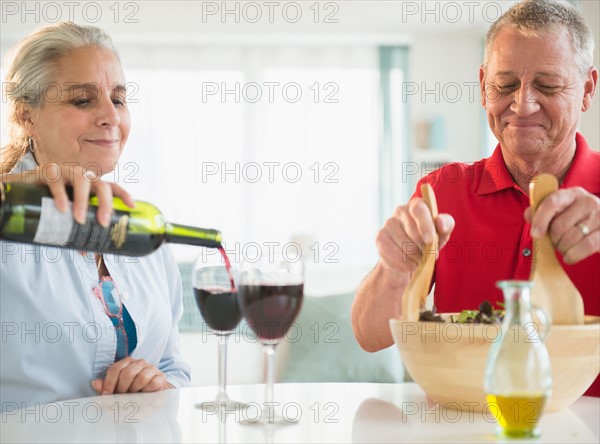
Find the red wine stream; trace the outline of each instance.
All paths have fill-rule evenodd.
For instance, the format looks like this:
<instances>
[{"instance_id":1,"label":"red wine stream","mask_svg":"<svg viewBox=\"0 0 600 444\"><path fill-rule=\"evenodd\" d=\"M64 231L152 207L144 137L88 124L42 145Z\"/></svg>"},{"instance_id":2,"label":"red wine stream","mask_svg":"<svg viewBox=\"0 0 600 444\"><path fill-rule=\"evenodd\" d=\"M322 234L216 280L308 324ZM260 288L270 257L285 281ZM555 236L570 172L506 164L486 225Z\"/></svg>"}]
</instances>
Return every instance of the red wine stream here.
<instances>
[{"instance_id":1,"label":"red wine stream","mask_svg":"<svg viewBox=\"0 0 600 444\"><path fill-rule=\"evenodd\" d=\"M234 280L231 271L231 264L229 259L223 247L221 246L222 247L218 247L218 249L224 261L226 269L228 273L230 281L231 293L235 293L236 291Z\"/></svg>"}]
</instances>

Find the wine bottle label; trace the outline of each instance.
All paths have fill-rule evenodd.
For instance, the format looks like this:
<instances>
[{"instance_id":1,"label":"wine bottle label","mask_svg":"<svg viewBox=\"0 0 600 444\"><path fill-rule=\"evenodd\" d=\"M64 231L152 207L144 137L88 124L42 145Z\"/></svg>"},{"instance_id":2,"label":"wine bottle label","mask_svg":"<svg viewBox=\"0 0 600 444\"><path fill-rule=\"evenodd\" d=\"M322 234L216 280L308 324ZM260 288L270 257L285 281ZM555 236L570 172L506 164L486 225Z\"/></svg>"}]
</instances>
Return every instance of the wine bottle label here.
<instances>
[{"instance_id":1,"label":"wine bottle label","mask_svg":"<svg viewBox=\"0 0 600 444\"><path fill-rule=\"evenodd\" d=\"M53 245L77 249L101 251L113 251L121 248L126 237L128 217L120 211L114 211L112 221L111 227L106 228L98 224L95 213L95 208L89 207L86 223L80 225L73 220L71 210L73 204L69 203L69 210L63 213L57 209L52 198L42 197L41 212L36 234L33 240L37 243Z\"/></svg>"},{"instance_id":2,"label":"wine bottle label","mask_svg":"<svg viewBox=\"0 0 600 444\"><path fill-rule=\"evenodd\" d=\"M48 244L60 246L65 246L69 240L74 223L71 212L72 205L69 201L69 210L64 212L59 211L56 207L53 198L42 197L41 202L41 212L38 227L35 235L33 241L42 244Z\"/></svg>"}]
</instances>

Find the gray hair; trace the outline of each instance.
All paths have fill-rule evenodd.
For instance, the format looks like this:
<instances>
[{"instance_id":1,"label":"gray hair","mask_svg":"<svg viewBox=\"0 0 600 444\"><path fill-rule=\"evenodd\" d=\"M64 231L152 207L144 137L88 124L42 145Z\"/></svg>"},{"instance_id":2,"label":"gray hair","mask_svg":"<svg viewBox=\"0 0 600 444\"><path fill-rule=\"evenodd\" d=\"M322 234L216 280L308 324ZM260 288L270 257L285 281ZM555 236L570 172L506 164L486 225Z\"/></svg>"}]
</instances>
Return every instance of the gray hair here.
<instances>
[{"instance_id":1,"label":"gray hair","mask_svg":"<svg viewBox=\"0 0 600 444\"><path fill-rule=\"evenodd\" d=\"M5 173L10 171L27 150L28 146L27 134L22 126L21 116L25 106L35 109L39 108L42 104L47 87L52 83L56 64L59 59L73 51L83 47L94 47L108 49L118 58L118 53L110 37L103 31L97 27L79 25L72 22L63 22L41 27L21 41L13 48L6 61L6 74L3 86L3 95L8 104L9 143L2 149L2 155L0 161L0 173Z\"/></svg>"},{"instance_id":2,"label":"gray hair","mask_svg":"<svg viewBox=\"0 0 600 444\"><path fill-rule=\"evenodd\" d=\"M552 31L563 29L569 37L575 53L576 63L582 76L586 76L593 64L593 54L595 45L592 32L579 11L569 3L563 1L549 0L525 0L509 8L491 27L487 33L484 63L486 67L495 40L500 30L508 27L514 29L527 36L542 36Z\"/></svg>"}]
</instances>

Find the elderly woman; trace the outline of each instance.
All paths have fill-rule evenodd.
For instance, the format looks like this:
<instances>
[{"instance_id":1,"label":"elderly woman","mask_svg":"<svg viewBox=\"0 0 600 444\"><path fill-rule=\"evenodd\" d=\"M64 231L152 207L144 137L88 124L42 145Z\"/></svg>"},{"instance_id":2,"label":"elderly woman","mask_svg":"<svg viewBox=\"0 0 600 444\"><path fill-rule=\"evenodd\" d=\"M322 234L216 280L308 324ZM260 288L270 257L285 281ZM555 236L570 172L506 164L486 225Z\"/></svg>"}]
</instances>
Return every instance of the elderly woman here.
<instances>
[{"instance_id":1,"label":"elderly woman","mask_svg":"<svg viewBox=\"0 0 600 444\"><path fill-rule=\"evenodd\" d=\"M182 313L182 294L180 276L170 248L166 246L143 258L125 258L1 241L2 263L0 270L0 315L2 328L0 393L2 408L101 394L154 391L189 385L190 369L181 359L177 325ZM3 182L34 181L48 185L59 211L69 210L66 184L73 187L72 217L79 223L85 222L89 196L92 191L100 199L96 218L105 227L110 221L112 197L117 196L130 206L134 204L129 194L116 184L103 181L98 176L111 172L120 156L130 132L130 118L127 106L124 75L118 55L109 37L101 29L69 23L60 23L37 30L18 45L6 70L5 91L9 106L10 142L2 149L1 170Z\"/></svg>"}]
</instances>

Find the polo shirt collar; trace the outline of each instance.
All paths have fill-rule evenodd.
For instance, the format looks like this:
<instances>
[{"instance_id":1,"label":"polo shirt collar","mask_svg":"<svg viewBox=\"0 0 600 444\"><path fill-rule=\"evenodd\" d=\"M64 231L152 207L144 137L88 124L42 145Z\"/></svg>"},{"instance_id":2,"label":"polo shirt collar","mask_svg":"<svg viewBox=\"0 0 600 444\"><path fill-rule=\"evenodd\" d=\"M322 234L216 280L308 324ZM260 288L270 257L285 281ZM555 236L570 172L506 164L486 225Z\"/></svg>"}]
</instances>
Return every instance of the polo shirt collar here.
<instances>
[{"instance_id":1,"label":"polo shirt collar","mask_svg":"<svg viewBox=\"0 0 600 444\"><path fill-rule=\"evenodd\" d=\"M499 143L493 152L492 156L485 160L483 170L478 188L478 194L489 194L516 186L510 174L503 158L502 152Z\"/></svg>"},{"instance_id":2,"label":"polo shirt collar","mask_svg":"<svg viewBox=\"0 0 600 444\"><path fill-rule=\"evenodd\" d=\"M562 187L580 186L592 193L600 193L600 181L595 173L590 175L590 166L597 161L585 139L580 133L576 133L576 152L572 163L567 173L563 182ZM505 163L501 149L500 144L498 144L493 153L489 158L484 161L484 166L483 171L478 188L478 194L489 194L509 188L517 187ZM599 170L597 165L594 171Z\"/></svg>"},{"instance_id":3,"label":"polo shirt collar","mask_svg":"<svg viewBox=\"0 0 600 444\"><path fill-rule=\"evenodd\" d=\"M581 134L577 132L576 137L576 142L577 146L574 158L572 164L563 181L564 188L579 186L591 193L596 194L600 194L600 179L597 174L600 169L598 157L594 155L587 142Z\"/></svg>"}]
</instances>

